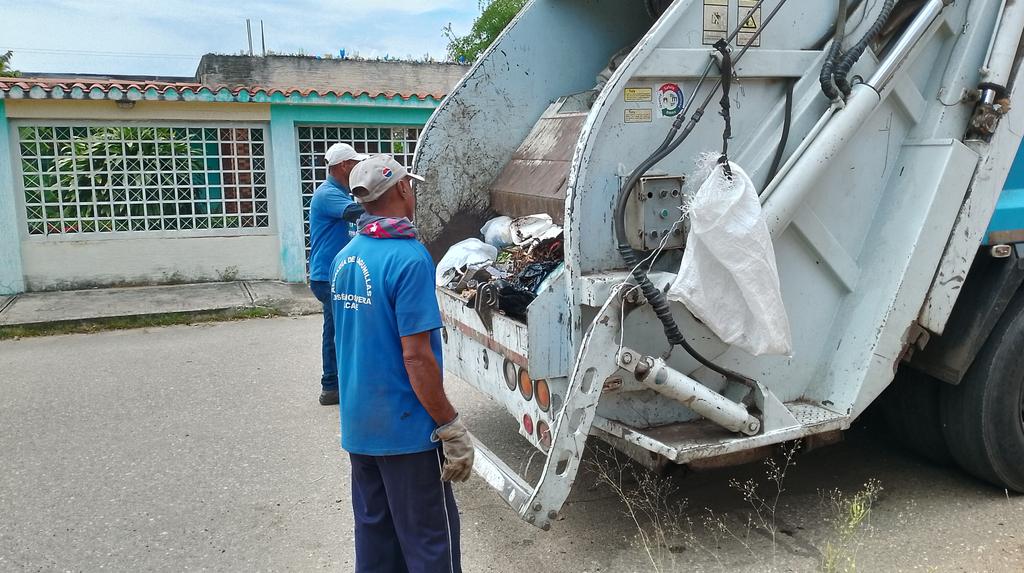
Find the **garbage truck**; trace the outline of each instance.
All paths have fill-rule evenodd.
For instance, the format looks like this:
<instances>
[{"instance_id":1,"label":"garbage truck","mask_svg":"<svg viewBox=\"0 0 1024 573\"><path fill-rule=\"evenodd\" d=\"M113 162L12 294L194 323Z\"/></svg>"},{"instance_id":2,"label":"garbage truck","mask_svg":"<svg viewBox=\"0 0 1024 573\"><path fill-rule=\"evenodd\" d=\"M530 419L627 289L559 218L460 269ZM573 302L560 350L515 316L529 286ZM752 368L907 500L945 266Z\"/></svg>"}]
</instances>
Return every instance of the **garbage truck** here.
<instances>
[{"instance_id":1,"label":"garbage truck","mask_svg":"<svg viewBox=\"0 0 1024 573\"><path fill-rule=\"evenodd\" d=\"M783 442L832 443L891 385L896 397L904 439L1003 489L1024 490L1024 155L1011 174L1024 128L1024 105L1018 105L1024 0L531 0L442 102L422 132L413 164L427 179L418 190L417 225L437 259L497 216L542 218L562 231L539 245L559 259L515 306L507 297L525 292L499 259L523 257L522 247L438 282L447 369L502 405L515 418L520 434L543 455L539 477L530 481L478 441L475 470L524 521L548 530L570 493L587 442L599 439L651 468L728 466L756 459ZM782 310L767 338L769 352L743 343L771 309ZM732 206L710 214L699 205L729 194L746 185ZM727 281L704 279L694 260L726 270ZM722 335L721 322L745 313L736 337ZM736 304L687 305L693 297L712 302L739 292ZM744 224L760 243L727 239ZM672 296L682 280L690 297Z\"/></svg>"}]
</instances>

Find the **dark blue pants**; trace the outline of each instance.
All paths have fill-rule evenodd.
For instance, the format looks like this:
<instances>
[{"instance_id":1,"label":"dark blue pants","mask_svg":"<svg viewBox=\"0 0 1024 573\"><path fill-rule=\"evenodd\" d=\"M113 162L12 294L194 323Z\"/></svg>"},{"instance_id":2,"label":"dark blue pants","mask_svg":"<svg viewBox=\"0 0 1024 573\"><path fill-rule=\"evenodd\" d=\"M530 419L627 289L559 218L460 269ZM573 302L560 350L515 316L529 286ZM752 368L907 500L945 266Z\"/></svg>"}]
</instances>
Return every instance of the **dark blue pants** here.
<instances>
[{"instance_id":1,"label":"dark blue pants","mask_svg":"<svg viewBox=\"0 0 1024 573\"><path fill-rule=\"evenodd\" d=\"M370 456L351 454L352 498L355 523L356 573L461 573L460 534L459 518L451 484L440 480L442 456L440 449L422 453L392 456Z\"/></svg>"},{"instance_id":2,"label":"dark blue pants","mask_svg":"<svg viewBox=\"0 0 1024 573\"><path fill-rule=\"evenodd\" d=\"M326 281L310 281L310 287L315 297L321 302L323 310L322 357L322 377L321 382L323 391L338 391L338 367L334 335L335 331L332 308L331 293L331 284Z\"/></svg>"}]
</instances>

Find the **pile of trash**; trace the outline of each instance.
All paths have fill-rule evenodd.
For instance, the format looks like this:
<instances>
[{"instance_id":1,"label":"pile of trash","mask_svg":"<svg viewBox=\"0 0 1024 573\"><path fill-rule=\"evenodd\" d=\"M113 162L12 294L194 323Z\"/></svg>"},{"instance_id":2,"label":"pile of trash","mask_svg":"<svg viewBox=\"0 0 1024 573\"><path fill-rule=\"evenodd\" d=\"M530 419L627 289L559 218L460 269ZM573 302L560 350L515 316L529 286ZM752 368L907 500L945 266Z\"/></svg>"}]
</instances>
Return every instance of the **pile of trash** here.
<instances>
[{"instance_id":1,"label":"pile of trash","mask_svg":"<svg viewBox=\"0 0 1024 573\"><path fill-rule=\"evenodd\" d=\"M458 293L467 299L467 306L477 311L487 329L491 330L493 312L498 312L520 321L525 321L528 306L544 288L546 281L564 264L563 228L553 223L549 214L540 214L514 219L503 215L488 221L481 230L482 239L473 238L462 241L452 246L438 264L435 278L438 285Z\"/></svg>"}]
</instances>

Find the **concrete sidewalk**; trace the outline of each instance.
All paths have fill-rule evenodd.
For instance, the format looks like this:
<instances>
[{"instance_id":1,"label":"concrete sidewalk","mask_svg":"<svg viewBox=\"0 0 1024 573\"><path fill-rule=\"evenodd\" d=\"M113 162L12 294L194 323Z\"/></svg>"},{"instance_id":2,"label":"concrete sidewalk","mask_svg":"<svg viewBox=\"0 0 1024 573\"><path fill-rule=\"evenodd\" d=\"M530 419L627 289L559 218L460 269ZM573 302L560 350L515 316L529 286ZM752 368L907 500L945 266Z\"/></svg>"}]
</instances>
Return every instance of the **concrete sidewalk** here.
<instances>
[{"instance_id":1,"label":"concrete sidewalk","mask_svg":"<svg viewBox=\"0 0 1024 573\"><path fill-rule=\"evenodd\" d=\"M10 297L0 297L0 327L7 326L53 324L117 318L157 315L206 313L254 308L266 308L285 315L300 315L320 312L321 305L313 296L306 284L268 281L211 283L27 293Z\"/></svg>"}]
</instances>

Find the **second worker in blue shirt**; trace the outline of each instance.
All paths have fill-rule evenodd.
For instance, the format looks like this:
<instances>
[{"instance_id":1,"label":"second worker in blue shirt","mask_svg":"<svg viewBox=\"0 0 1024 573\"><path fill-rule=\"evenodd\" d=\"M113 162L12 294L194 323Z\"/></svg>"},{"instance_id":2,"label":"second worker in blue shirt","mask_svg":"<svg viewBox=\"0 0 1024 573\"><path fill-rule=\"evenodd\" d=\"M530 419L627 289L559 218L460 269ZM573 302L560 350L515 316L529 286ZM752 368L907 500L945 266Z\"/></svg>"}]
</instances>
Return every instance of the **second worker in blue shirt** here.
<instances>
[{"instance_id":1,"label":"second worker in blue shirt","mask_svg":"<svg viewBox=\"0 0 1024 573\"><path fill-rule=\"evenodd\" d=\"M310 206L309 220L311 244L309 262L310 288L323 307L322 358L322 371L320 405L333 405L338 403L338 378L334 339L334 325L330 295L330 283L331 265L335 257L349 242L353 223L364 213L363 207L352 200L349 189L349 177L354 167L369 156L358 153L348 144L336 143L326 151L325 156L329 175L313 194Z\"/></svg>"}]
</instances>

